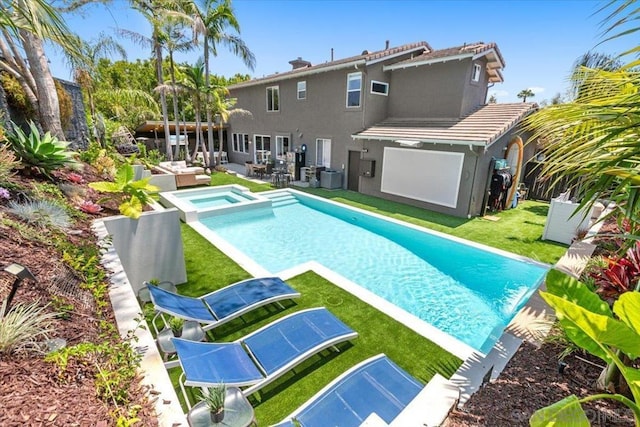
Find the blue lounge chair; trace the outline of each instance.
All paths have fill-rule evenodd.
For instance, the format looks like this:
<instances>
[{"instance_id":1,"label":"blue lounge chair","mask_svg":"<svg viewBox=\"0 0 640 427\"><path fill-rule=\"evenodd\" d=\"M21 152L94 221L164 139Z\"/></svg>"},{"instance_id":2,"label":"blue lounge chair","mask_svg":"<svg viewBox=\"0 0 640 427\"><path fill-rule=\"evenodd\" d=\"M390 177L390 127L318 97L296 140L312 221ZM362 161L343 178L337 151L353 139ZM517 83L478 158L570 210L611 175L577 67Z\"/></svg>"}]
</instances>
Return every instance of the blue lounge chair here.
<instances>
[{"instance_id":1,"label":"blue lounge chair","mask_svg":"<svg viewBox=\"0 0 640 427\"><path fill-rule=\"evenodd\" d=\"M156 327L156 318L165 314L182 318L186 320L193 320L202 324L205 331L209 330L233 319L237 318L258 307L287 299L297 298L301 295L278 277L269 277L267 278L254 278L235 283L213 292L197 298L180 295L154 286L148 286L152 303L158 313L152 324Z\"/></svg>"},{"instance_id":2,"label":"blue lounge chair","mask_svg":"<svg viewBox=\"0 0 640 427\"><path fill-rule=\"evenodd\" d=\"M185 386L207 387L216 384L223 383L230 386L247 387L242 392L247 396L262 388L307 359L320 352L339 343L356 338L357 334L325 308L316 308L297 312L281 318L246 336L232 343L219 343L197 342L177 338L173 339L180 365L183 371L180 381L181 389L188 403Z\"/></svg>"},{"instance_id":3,"label":"blue lounge chair","mask_svg":"<svg viewBox=\"0 0 640 427\"><path fill-rule=\"evenodd\" d=\"M408 405L423 388L424 386L399 367L384 354L379 354L355 366L337 378L275 427L291 427L295 425L293 419L297 420L302 427L330 426L351 427L357 427L374 412L388 424Z\"/></svg>"}]
</instances>

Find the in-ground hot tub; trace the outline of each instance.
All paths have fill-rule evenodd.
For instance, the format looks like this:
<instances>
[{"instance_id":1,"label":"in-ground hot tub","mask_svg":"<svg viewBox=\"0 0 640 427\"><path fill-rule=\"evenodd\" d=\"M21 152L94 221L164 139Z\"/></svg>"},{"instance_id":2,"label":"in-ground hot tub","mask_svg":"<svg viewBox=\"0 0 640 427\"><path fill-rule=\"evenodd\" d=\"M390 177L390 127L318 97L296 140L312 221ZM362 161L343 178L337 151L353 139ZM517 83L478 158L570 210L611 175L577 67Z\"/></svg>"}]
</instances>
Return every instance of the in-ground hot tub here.
<instances>
[{"instance_id":1,"label":"in-ground hot tub","mask_svg":"<svg viewBox=\"0 0 640 427\"><path fill-rule=\"evenodd\" d=\"M257 194L252 193L245 187L233 184L233 185L210 187L204 187L193 189L164 192L159 194L161 203L166 207L174 207L179 210L181 219L187 223L199 220L201 218L218 215L223 212L228 213L238 209L244 210L254 207L271 207L271 200Z\"/></svg>"}]
</instances>

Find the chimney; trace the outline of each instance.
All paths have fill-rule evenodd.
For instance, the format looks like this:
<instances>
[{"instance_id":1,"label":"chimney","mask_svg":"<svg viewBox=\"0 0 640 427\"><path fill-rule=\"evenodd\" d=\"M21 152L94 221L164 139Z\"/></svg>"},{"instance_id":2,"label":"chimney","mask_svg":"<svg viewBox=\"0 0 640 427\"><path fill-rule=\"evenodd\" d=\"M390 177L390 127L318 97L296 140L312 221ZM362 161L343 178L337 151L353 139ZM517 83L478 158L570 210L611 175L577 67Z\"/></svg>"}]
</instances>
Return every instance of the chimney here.
<instances>
[{"instance_id":1,"label":"chimney","mask_svg":"<svg viewBox=\"0 0 640 427\"><path fill-rule=\"evenodd\" d=\"M334 48L331 48L331 55L330 59L332 63L334 60Z\"/></svg>"},{"instance_id":2,"label":"chimney","mask_svg":"<svg viewBox=\"0 0 640 427\"><path fill-rule=\"evenodd\" d=\"M390 41L388 40L386 40L385 45L385 50L388 50L389 49Z\"/></svg>"},{"instance_id":3,"label":"chimney","mask_svg":"<svg viewBox=\"0 0 640 427\"><path fill-rule=\"evenodd\" d=\"M304 60L300 57L297 58L288 62L292 65L292 69L295 70L300 68L304 68L312 66L310 65L312 64L308 61Z\"/></svg>"}]
</instances>

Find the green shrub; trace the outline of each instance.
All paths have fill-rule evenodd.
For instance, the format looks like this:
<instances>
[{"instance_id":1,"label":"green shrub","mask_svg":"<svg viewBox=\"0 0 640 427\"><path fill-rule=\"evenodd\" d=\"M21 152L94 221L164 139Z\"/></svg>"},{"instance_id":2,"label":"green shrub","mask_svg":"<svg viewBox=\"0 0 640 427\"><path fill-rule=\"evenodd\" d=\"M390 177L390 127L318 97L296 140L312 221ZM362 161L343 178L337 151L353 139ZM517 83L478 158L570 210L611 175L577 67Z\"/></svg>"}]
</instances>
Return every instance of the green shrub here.
<instances>
[{"instance_id":1,"label":"green shrub","mask_svg":"<svg viewBox=\"0 0 640 427\"><path fill-rule=\"evenodd\" d=\"M57 313L49 313L45 312L46 306L39 306L37 302L29 304L16 303L4 316L6 308L7 301L5 300L0 308L0 354L8 354L13 352L28 351L35 351L41 349L41 341L48 338L49 334L53 331L51 320L57 316Z\"/></svg>"},{"instance_id":2,"label":"green shrub","mask_svg":"<svg viewBox=\"0 0 640 427\"><path fill-rule=\"evenodd\" d=\"M72 151L68 150L69 142L62 141L48 132L41 136L35 124L30 121L30 134L27 136L18 126L14 126L14 132L7 135L8 140L16 154L20 159L24 165L32 168L50 178L49 172L76 163L73 157L76 153Z\"/></svg>"},{"instance_id":3,"label":"green shrub","mask_svg":"<svg viewBox=\"0 0 640 427\"><path fill-rule=\"evenodd\" d=\"M9 204L9 211L29 223L41 227L51 227L60 230L65 230L71 227L71 220L65 209L53 202L46 200L29 200L23 203L19 203L12 200Z\"/></svg>"}]
</instances>

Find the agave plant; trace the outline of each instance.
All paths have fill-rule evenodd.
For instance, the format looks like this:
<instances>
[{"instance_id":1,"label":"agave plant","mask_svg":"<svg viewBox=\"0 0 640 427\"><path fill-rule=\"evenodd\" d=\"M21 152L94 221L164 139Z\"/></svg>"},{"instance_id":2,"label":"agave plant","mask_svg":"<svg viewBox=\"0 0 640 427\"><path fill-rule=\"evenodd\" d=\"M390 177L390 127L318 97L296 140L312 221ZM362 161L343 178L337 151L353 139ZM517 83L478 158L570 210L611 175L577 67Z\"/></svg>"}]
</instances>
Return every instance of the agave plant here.
<instances>
[{"instance_id":1,"label":"agave plant","mask_svg":"<svg viewBox=\"0 0 640 427\"><path fill-rule=\"evenodd\" d=\"M59 314L57 313L45 312L47 306L39 306L37 301L29 304L15 304L5 315L7 300L4 300L0 310L0 354L8 354L14 352L35 350L39 349L41 340L47 339L49 335L53 330L51 321Z\"/></svg>"},{"instance_id":2,"label":"agave plant","mask_svg":"<svg viewBox=\"0 0 640 427\"><path fill-rule=\"evenodd\" d=\"M49 172L76 163L73 157L76 153L68 149L70 142L62 141L48 132L41 136L39 130L33 122L29 123L30 131L29 136L15 124L13 133L8 134L7 138L11 146L23 164L36 170L50 178Z\"/></svg>"}]
</instances>

